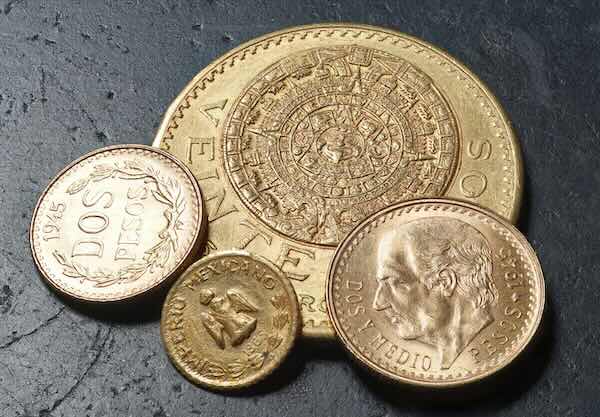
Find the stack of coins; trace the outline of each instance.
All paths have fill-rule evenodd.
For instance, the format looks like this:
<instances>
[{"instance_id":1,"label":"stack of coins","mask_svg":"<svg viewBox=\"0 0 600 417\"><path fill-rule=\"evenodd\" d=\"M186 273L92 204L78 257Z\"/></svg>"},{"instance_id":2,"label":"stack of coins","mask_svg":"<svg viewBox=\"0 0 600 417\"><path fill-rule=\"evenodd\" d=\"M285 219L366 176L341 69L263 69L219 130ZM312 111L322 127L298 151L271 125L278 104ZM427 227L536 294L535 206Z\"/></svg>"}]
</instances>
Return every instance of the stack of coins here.
<instances>
[{"instance_id":1,"label":"stack of coins","mask_svg":"<svg viewBox=\"0 0 600 417\"><path fill-rule=\"evenodd\" d=\"M457 385L487 377L512 361L532 339L541 321L545 295L542 271L534 251L513 224L521 203L522 171L519 144L502 109L485 86L458 61L423 41L394 31L362 25L328 24L292 28L255 39L224 55L199 73L169 107L152 148L136 145L109 147L86 155L62 171L42 195L33 216L30 242L37 265L52 287L69 296L92 302L111 302L140 297L151 290L172 285L163 305L161 332L166 351L177 369L194 383L217 390L244 388L266 377L283 362L299 335L319 341L339 340L352 357L373 372L392 381L435 387Z\"/></svg>"}]
</instances>

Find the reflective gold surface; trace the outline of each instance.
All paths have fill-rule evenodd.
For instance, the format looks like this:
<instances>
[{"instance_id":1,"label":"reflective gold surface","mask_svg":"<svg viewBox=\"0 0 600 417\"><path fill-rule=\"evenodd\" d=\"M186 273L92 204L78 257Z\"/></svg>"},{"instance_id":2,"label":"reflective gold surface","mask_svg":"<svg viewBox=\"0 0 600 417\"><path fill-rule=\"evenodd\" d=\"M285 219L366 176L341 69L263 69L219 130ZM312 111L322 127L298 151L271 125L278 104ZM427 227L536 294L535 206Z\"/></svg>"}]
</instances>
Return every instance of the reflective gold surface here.
<instances>
[{"instance_id":1,"label":"reflective gold surface","mask_svg":"<svg viewBox=\"0 0 600 417\"><path fill-rule=\"evenodd\" d=\"M496 215L476 206L455 201L428 199L394 205L370 217L354 229L340 245L331 264L327 285L327 303L334 327L345 348L363 365L375 372L394 380L418 385L447 386L464 384L495 372L510 363L527 345L538 328L544 308L545 294L543 274L534 251L518 230Z\"/></svg>"},{"instance_id":2,"label":"reflective gold surface","mask_svg":"<svg viewBox=\"0 0 600 417\"><path fill-rule=\"evenodd\" d=\"M41 196L34 212L30 233L31 246L35 261L46 280L59 291L77 299L98 302L124 300L141 294L168 280L188 265L192 257L198 255L206 227L202 196L196 180L186 167L167 153L147 146L123 145L100 149L86 155L74 162L56 176Z\"/></svg>"},{"instance_id":3,"label":"reflective gold surface","mask_svg":"<svg viewBox=\"0 0 600 417\"><path fill-rule=\"evenodd\" d=\"M241 388L254 384L267 376L277 368L292 348L300 329L300 317L297 298L289 281L275 266L260 257L241 251L226 251L205 257L191 266L174 285L170 291L164 304L161 325L161 333L165 347L170 358L179 371L194 383L216 390L225 390Z\"/></svg>"},{"instance_id":4,"label":"reflective gold surface","mask_svg":"<svg viewBox=\"0 0 600 417\"><path fill-rule=\"evenodd\" d=\"M303 335L331 337L333 333L327 318L324 298L325 276L335 245L363 218L390 204L420 197L446 196L473 201L515 222L521 200L521 165L519 145L500 106L483 84L455 59L421 40L387 29L359 25L327 24L292 28L260 37L239 47L209 65L194 78L170 106L153 144L178 156L190 166L205 193L209 220L208 251L239 248L259 253L274 262L290 277L298 295L303 317Z\"/></svg>"}]
</instances>

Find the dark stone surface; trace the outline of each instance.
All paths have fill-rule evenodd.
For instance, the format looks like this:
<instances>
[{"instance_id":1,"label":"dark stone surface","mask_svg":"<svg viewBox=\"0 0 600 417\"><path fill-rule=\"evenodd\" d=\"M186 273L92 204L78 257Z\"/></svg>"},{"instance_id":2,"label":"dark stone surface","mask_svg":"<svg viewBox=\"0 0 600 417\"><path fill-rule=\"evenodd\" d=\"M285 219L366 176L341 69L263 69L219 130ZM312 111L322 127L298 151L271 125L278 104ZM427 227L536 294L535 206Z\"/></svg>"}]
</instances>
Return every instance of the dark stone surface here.
<instances>
[{"instance_id":1,"label":"dark stone surface","mask_svg":"<svg viewBox=\"0 0 600 417\"><path fill-rule=\"evenodd\" d=\"M353 1L270 1L192 0L132 1L0 0L0 226L0 414L4 416L213 416L222 415L273 416L294 415L365 416L600 416L599 390L600 269L598 240L600 131L598 98L600 87L600 8L589 1ZM502 377L485 384L486 393L454 392L438 400L427 394L389 386L359 372L336 346L300 345L288 363L270 382L244 395L224 396L200 390L187 382L170 365L160 343L157 316L143 310L123 314L123 318L93 315L67 305L50 292L39 278L30 255L27 233L32 210L40 192L60 168L87 151L113 143L149 143L170 101L201 68L227 50L255 36L288 26L323 21L352 21L388 26L420 37L443 48L465 63L488 84L505 108L522 142L526 171L525 205L520 225L538 253L545 271L549 304L544 333L534 348Z\"/></svg>"}]
</instances>

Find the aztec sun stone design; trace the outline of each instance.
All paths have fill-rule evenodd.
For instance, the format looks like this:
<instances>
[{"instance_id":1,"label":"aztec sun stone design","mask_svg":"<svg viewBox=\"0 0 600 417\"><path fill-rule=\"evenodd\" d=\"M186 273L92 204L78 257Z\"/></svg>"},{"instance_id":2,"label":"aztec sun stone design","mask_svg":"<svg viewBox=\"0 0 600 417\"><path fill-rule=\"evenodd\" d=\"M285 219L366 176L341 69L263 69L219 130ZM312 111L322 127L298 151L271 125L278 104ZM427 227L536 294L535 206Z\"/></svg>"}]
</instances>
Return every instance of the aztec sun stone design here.
<instances>
[{"instance_id":1,"label":"aztec sun stone design","mask_svg":"<svg viewBox=\"0 0 600 417\"><path fill-rule=\"evenodd\" d=\"M317 245L335 245L363 218L393 203L414 198L443 195L452 179L456 165L459 143L458 129L450 107L427 75L407 61L378 50L356 46L333 46L312 49L291 55L272 65L255 77L235 103L227 118L224 133L225 168L232 184L241 199L251 212L273 229L290 238Z\"/></svg>"}]
</instances>

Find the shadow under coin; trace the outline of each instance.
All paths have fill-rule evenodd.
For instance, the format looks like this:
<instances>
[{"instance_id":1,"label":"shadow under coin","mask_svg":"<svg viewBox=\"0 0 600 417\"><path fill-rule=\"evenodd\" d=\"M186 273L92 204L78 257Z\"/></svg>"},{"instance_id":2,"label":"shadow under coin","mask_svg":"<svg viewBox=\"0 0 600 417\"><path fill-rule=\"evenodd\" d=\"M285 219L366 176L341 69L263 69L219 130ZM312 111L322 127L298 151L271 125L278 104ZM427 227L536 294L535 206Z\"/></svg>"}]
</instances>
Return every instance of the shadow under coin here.
<instances>
[{"instance_id":1,"label":"shadow under coin","mask_svg":"<svg viewBox=\"0 0 600 417\"><path fill-rule=\"evenodd\" d=\"M80 300L58 291L45 280L38 271L38 275L41 281L50 289L53 296L74 310L93 319L110 324L134 325L159 321L163 303L172 282L164 283L157 287L145 293L131 299L111 302L93 302Z\"/></svg>"},{"instance_id":2,"label":"shadow under coin","mask_svg":"<svg viewBox=\"0 0 600 417\"><path fill-rule=\"evenodd\" d=\"M530 179L528 174L526 170L524 170L523 177L523 185L521 207L519 213L519 217L516 226L524 235L528 235L527 234L530 222L531 214L531 199L529 191L531 189L530 184Z\"/></svg>"},{"instance_id":3,"label":"shadow under coin","mask_svg":"<svg viewBox=\"0 0 600 417\"><path fill-rule=\"evenodd\" d=\"M303 372L307 363L314 360L334 361L347 360L336 339L312 339L300 337L296 344L283 363L266 378L255 385L236 391L227 392L224 394L230 396L247 397L266 394L277 391L290 384Z\"/></svg>"},{"instance_id":4,"label":"shadow under coin","mask_svg":"<svg viewBox=\"0 0 600 417\"><path fill-rule=\"evenodd\" d=\"M437 389L424 387L415 387L405 384L398 384L384 380L362 368L358 368L358 375L373 394L398 409L407 410L413 410L418 409L443 412L467 410L494 411L501 410L525 394L528 389L539 380L552 357L555 341L553 330L554 318L550 300L547 299L546 308L538 332L523 352L510 364L496 373L481 380L458 387Z\"/></svg>"}]
</instances>

